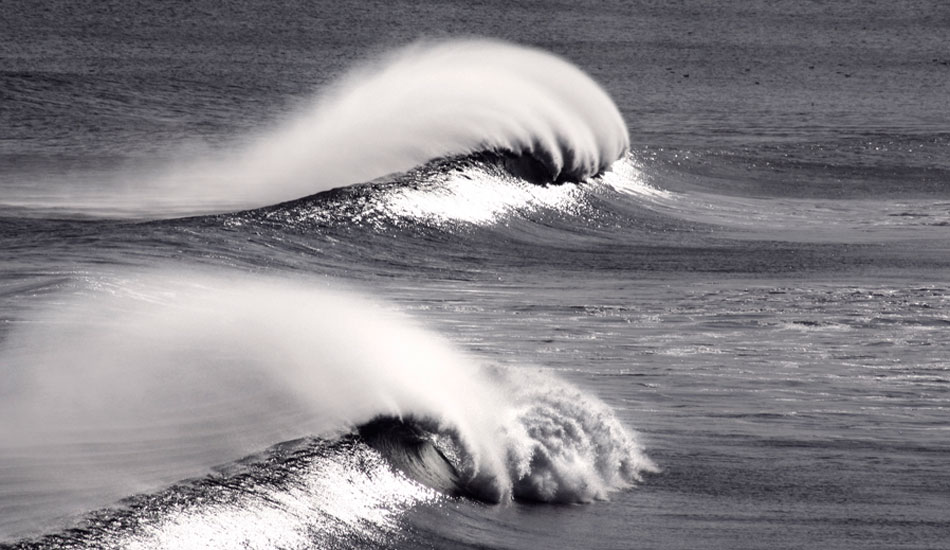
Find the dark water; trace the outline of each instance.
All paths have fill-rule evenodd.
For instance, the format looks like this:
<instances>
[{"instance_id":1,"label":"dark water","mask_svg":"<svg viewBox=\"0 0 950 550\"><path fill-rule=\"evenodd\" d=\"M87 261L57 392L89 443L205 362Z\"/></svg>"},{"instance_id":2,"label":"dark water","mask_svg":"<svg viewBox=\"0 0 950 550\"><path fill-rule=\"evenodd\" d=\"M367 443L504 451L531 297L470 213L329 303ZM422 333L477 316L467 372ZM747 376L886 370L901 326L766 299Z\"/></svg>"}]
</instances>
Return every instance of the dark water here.
<instances>
[{"instance_id":1,"label":"dark water","mask_svg":"<svg viewBox=\"0 0 950 550\"><path fill-rule=\"evenodd\" d=\"M532 3L282 3L0 2L0 540L13 547L250 548L943 548L950 537L950 343L950 54L950 9L938 2ZM449 66L428 63L433 42L407 54L391 80L348 74L352 66L415 41L492 37L560 55L602 85L627 125L629 152L610 154L620 132L581 78L560 66L480 41L462 46ZM612 165L586 182L545 185L554 148L540 146L548 132ZM535 147L522 157L480 153L514 136Z\"/></svg>"}]
</instances>

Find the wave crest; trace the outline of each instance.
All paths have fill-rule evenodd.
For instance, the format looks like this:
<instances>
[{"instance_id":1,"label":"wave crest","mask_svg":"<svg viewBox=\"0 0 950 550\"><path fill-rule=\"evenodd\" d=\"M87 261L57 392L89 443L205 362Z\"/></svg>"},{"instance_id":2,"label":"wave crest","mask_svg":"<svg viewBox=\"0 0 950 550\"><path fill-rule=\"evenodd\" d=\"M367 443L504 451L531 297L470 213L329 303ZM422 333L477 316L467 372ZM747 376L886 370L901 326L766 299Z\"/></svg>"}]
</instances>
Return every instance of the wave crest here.
<instances>
[{"instance_id":1,"label":"wave crest","mask_svg":"<svg viewBox=\"0 0 950 550\"><path fill-rule=\"evenodd\" d=\"M115 280L97 278L51 309L41 308L0 347L0 360L10 374L0 387L0 454L13 457L0 472L0 496L15 486L22 515L0 519L0 535L17 524L105 504L131 491L155 488L280 441L311 434L344 433L377 417L430 419L429 432L443 435L441 451L455 469L432 470L434 456L423 448L409 452L428 480L448 479L463 492L494 503L513 498L551 502L581 502L598 498L631 482L652 464L606 404L559 379L536 371L485 366L406 317L364 299L301 282L237 275L134 273ZM54 503L43 498L52 490L60 496Z\"/></svg>"},{"instance_id":2,"label":"wave crest","mask_svg":"<svg viewBox=\"0 0 950 550\"><path fill-rule=\"evenodd\" d=\"M225 159L190 168L169 178L193 202L220 200L232 208L255 207L285 201L411 169L433 159L490 151L509 155L532 180L548 182L579 181L599 173L624 154L629 144L626 125L616 106L600 86L574 65L550 53L494 40L474 39L413 44L355 69L319 98L313 107L281 127L260 137L254 145Z\"/></svg>"},{"instance_id":3,"label":"wave crest","mask_svg":"<svg viewBox=\"0 0 950 550\"><path fill-rule=\"evenodd\" d=\"M629 141L625 122L611 99L597 83L570 62L544 51L489 39L419 42L358 66L314 99L311 105L273 128L235 139L236 144L216 152L183 144L181 153L164 170L141 166L133 171L94 175L80 185L73 179L42 182L43 191L2 197L0 205L110 216L169 216L233 211L267 206L409 170L434 159L490 152L505 155L514 171L538 182L581 181L604 170L627 150Z\"/></svg>"}]
</instances>

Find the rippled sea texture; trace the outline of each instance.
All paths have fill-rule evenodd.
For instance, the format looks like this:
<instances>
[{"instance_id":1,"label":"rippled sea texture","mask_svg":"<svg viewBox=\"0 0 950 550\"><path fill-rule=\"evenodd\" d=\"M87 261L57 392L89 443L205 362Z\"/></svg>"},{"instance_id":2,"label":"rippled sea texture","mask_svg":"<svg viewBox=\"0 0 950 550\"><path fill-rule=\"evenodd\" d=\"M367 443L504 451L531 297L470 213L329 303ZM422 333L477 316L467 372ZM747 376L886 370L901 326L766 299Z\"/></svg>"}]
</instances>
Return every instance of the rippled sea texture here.
<instances>
[{"instance_id":1,"label":"rippled sea texture","mask_svg":"<svg viewBox=\"0 0 950 550\"><path fill-rule=\"evenodd\" d=\"M0 59L0 546L31 548L328 548L943 548L950 537L950 343L950 108L950 59L945 49L950 10L939 2L609 2L596 4L367 2L337 5L189 2L49 2L4 4ZM306 117L352 68L412 43L474 36L504 40L561 56L604 88L626 123L631 148L597 178L540 186L508 155L441 149L452 156L375 179L322 170L319 162L294 176L289 195L228 209L220 185L188 190L203 201L190 218L173 215L185 194L156 199L154 181L235 158L296 123L333 138L334 132ZM469 114L498 108L498 74L487 69L484 86L436 120L447 134ZM413 436L394 454L360 435L358 426L379 414L407 421ZM361 171L382 161L364 124L360 150L347 149ZM538 121L538 106L515 92L503 109ZM426 152L387 133L388 150L417 159ZM582 116L563 126L612 133ZM353 112L385 112L385 84L371 107ZM256 181L237 161L222 167ZM339 131L350 135L357 121L343 117ZM338 177L356 185L323 192Z\"/></svg>"}]
</instances>

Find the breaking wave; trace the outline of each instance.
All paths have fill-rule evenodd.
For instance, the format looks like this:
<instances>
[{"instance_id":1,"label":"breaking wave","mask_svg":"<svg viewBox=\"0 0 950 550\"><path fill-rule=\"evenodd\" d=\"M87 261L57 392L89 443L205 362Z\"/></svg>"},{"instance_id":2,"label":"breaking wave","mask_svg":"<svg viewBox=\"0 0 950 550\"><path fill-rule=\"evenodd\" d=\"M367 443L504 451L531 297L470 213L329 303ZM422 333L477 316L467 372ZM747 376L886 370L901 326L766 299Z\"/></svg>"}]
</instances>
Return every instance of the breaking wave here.
<instances>
[{"instance_id":1,"label":"breaking wave","mask_svg":"<svg viewBox=\"0 0 950 550\"><path fill-rule=\"evenodd\" d=\"M49 310L41 310L6 339L0 358L11 374L0 388L0 454L9 458L0 473L5 512L0 534L102 506L134 492L151 491L286 440L313 435L332 438L355 431L408 477L447 494L468 496L492 503L515 499L545 502L583 502L606 497L610 491L627 486L653 467L633 436L603 402L555 377L538 372L484 365L396 311L353 294L302 281L198 272L190 274L143 273L90 279Z\"/></svg>"},{"instance_id":2,"label":"breaking wave","mask_svg":"<svg viewBox=\"0 0 950 550\"><path fill-rule=\"evenodd\" d=\"M609 96L587 75L567 61L544 51L485 39L420 43L398 50L350 72L319 98L314 107L229 159L226 165L217 163L174 177L188 179L195 176L198 189L219 185L228 198L240 198L244 206L261 206L404 171L436 158L465 155L486 151L505 152L517 158L520 171L539 181L583 180L602 171L625 152L629 144L625 122Z\"/></svg>"},{"instance_id":3,"label":"breaking wave","mask_svg":"<svg viewBox=\"0 0 950 550\"><path fill-rule=\"evenodd\" d=\"M435 159L489 153L503 155L515 173L537 183L581 181L603 171L628 149L627 127L615 104L600 86L570 62L544 51L494 40L474 39L415 43L358 66L321 93L304 109L256 136L235 136L234 144L222 150L190 154L182 150L167 168L95 176L89 181L39 182L21 193L4 197L0 205L105 216L163 217L222 212L261 207L402 172Z\"/></svg>"}]
</instances>

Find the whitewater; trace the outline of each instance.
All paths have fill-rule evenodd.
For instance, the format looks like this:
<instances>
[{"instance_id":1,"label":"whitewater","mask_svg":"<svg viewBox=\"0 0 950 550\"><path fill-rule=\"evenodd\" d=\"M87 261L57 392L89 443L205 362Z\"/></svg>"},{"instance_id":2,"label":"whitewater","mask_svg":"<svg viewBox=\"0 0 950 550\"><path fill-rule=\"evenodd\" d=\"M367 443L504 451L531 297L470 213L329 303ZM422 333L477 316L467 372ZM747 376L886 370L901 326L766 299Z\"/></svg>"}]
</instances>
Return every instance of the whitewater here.
<instances>
[{"instance_id":1,"label":"whitewater","mask_svg":"<svg viewBox=\"0 0 950 550\"><path fill-rule=\"evenodd\" d=\"M950 534L947 412L950 305L950 166L942 5L724 3L472 6L449 2L430 6L197 1L183 5L83 2L6 7L0 85L0 548L733 548L942 548Z\"/></svg>"}]
</instances>

